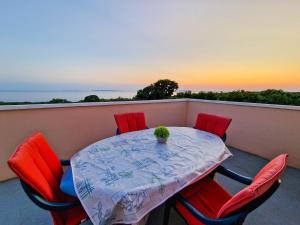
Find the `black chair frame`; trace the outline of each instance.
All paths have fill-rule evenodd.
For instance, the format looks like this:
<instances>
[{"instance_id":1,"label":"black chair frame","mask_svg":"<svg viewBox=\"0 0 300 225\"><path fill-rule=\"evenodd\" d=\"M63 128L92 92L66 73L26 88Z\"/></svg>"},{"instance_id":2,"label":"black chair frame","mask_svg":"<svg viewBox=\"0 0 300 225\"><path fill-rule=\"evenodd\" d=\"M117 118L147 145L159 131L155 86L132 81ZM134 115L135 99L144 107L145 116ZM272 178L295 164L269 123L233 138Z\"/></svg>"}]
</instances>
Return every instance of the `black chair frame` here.
<instances>
[{"instance_id":1,"label":"black chair frame","mask_svg":"<svg viewBox=\"0 0 300 225\"><path fill-rule=\"evenodd\" d=\"M179 215L185 220L175 207L176 201L180 202L189 212L205 225L242 225L248 214L254 210L262 204L269 198L270 198L280 185L281 181L277 180L271 187L268 191L242 208L237 211L232 213L226 217L214 219L208 217L204 215L195 208L184 198L179 194L177 194L166 202L164 216L164 225L168 225L170 211L172 207L176 210ZM248 185L252 183L252 179L248 177L239 174L222 166L219 166L213 173L217 172L234 180L244 184ZM187 224L189 222L185 221Z\"/></svg>"},{"instance_id":2,"label":"black chair frame","mask_svg":"<svg viewBox=\"0 0 300 225\"><path fill-rule=\"evenodd\" d=\"M221 139L222 139L225 144L227 138L227 134L225 133Z\"/></svg>"},{"instance_id":3,"label":"black chair frame","mask_svg":"<svg viewBox=\"0 0 300 225\"><path fill-rule=\"evenodd\" d=\"M49 201L45 199L32 188L22 180L20 180L22 187L27 195L35 204L41 208L46 210L57 211L67 210L68 209L73 208L81 204L78 198L75 202L49 202ZM69 166L70 164L70 160L61 160L61 165L64 166Z\"/></svg>"}]
</instances>

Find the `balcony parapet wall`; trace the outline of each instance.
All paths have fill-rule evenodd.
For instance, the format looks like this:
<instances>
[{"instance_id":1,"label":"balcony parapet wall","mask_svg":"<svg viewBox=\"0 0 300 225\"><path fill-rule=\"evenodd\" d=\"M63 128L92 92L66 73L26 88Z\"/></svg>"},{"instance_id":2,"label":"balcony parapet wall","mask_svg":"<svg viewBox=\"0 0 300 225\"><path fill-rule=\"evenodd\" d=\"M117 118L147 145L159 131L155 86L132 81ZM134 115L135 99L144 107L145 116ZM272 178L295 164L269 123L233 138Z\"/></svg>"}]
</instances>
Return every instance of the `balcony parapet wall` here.
<instances>
[{"instance_id":1,"label":"balcony parapet wall","mask_svg":"<svg viewBox=\"0 0 300 225\"><path fill-rule=\"evenodd\" d=\"M227 145L238 148L244 151L261 156L268 159L271 159L281 153L285 152L289 154L289 165L300 169L300 106L273 105L269 104L246 103L213 101L192 99L188 101L187 120L187 126L192 126L195 122L196 117L199 112L213 113L229 117L233 119L227 133Z\"/></svg>"},{"instance_id":2,"label":"balcony parapet wall","mask_svg":"<svg viewBox=\"0 0 300 225\"><path fill-rule=\"evenodd\" d=\"M113 115L117 113L136 111L145 111L148 127L154 127L159 125L174 126L193 126L198 112L212 113L234 118L228 132L227 144L240 149L269 159L282 152L289 152L289 165L300 168L300 107L251 103L245 103L191 99L173 99L171 100L133 101L90 103L42 104L30 105L0 106L0 181L8 179L15 176L7 166L6 161L18 145L29 136L38 131L43 133L60 158L68 158L73 154L88 145L97 141L115 134L116 127Z\"/></svg>"}]
</instances>

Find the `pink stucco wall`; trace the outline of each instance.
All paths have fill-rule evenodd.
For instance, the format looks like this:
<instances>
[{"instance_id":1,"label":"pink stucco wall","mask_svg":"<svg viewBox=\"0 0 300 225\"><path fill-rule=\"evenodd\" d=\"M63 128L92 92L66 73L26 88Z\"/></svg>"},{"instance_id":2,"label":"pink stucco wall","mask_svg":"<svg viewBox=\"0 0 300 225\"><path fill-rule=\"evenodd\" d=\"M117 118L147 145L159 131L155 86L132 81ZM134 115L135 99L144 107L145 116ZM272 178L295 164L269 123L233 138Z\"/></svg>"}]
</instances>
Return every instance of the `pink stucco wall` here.
<instances>
[{"instance_id":1,"label":"pink stucco wall","mask_svg":"<svg viewBox=\"0 0 300 225\"><path fill-rule=\"evenodd\" d=\"M98 140L111 136L115 134L116 127L113 116L116 113L138 111L145 111L148 127L154 127L158 125L177 126L193 126L195 122L196 116L199 112L204 112L222 115L234 118L228 132L227 144L251 153L256 154L269 159L283 152L289 153L289 165L300 168L300 107L268 107L258 104L252 104L222 103L213 101L193 100L173 100L109 103L83 104L73 104L29 106L18 106L0 107L0 181L14 177L14 175L8 167L6 161L18 145L25 139L36 131L41 131L46 137L60 158L68 158L77 151L90 144Z\"/></svg>"},{"instance_id":2,"label":"pink stucco wall","mask_svg":"<svg viewBox=\"0 0 300 225\"><path fill-rule=\"evenodd\" d=\"M198 113L203 112L217 114L232 118L233 119L227 133L228 135L226 144L240 149L266 158L271 159L281 153L285 152L289 154L289 165L295 167L300 168L300 107L294 107L285 106L275 107L259 104L249 104L245 103L241 104L233 103L228 103L224 104L219 102L198 100L192 100L188 102L187 111L187 126L193 126L195 122Z\"/></svg>"},{"instance_id":3,"label":"pink stucco wall","mask_svg":"<svg viewBox=\"0 0 300 225\"><path fill-rule=\"evenodd\" d=\"M145 112L148 126L152 127L160 125L186 126L186 101L169 102L161 101L156 103L149 103L145 104L137 103L122 104L114 103L110 105L106 104L95 104L95 106L64 107L60 108L46 108L34 109L12 110L0 110L0 181L15 176L8 167L6 161L15 149L22 141L35 132L39 131L43 133L60 158L68 158L77 151L90 144L98 140L114 135L116 130L116 127L113 115L116 113L126 112L141 111Z\"/></svg>"}]
</instances>

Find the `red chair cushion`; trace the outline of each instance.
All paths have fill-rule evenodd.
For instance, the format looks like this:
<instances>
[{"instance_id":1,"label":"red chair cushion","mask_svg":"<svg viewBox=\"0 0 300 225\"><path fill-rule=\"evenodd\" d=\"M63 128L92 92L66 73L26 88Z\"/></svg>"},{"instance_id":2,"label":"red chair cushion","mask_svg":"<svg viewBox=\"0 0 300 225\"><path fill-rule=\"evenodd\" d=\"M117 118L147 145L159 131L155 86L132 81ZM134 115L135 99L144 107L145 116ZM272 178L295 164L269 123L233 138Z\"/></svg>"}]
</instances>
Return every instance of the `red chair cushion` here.
<instances>
[{"instance_id":1,"label":"red chair cushion","mask_svg":"<svg viewBox=\"0 0 300 225\"><path fill-rule=\"evenodd\" d=\"M145 116L143 112L134 112L136 113L132 113L116 114L114 115L116 123L119 129L120 134L121 133L124 133L133 131L142 130L147 128L145 118Z\"/></svg>"},{"instance_id":2,"label":"red chair cushion","mask_svg":"<svg viewBox=\"0 0 300 225\"><path fill-rule=\"evenodd\" d=\"M222 117L220 116L202 113L199 113L196 121L195 128L201 130L209 132L217 135L222 138L224 135L232 120L231 118Z\"/></svg>"},{"instance_id":3,"label":"red chair cushion","mask_svg":"<svg viewBox=\"0 0 300 225\"><path fill-rule=\"evenodd\" d=\"M280 177L284 171L286 167L288 154L281 154L275 158L270 162L256 175L251 184L236 194L228 201L222 206L217 215L217 217L224 217L245 206L250 202L254 200L266 192Z\"/></svg>"},{"instance_id":4,"label":"red chair cushion","mask_svg":"<svg viewBox=\"0 0 300 225\"><path fill-rule=\"evenodd\" d=\"M189 186L179 193L184 197L184 198L188 200L190 204L203 214L208 217L212 218L216 218L219 210L225 202L227 202L231 197L231 195L209 176L208 176ZM200 221L189 212L181 203L177 202L176 204L176 208L185 219L189 225L204 225Z\"/></svg>"},{"instance_id":5,"label":"red chair cushion","mask_svg":"<svg viewBox=\"0 0 300 225\"><path fill-rule=\"evenodd\" d=\"M59 160L45 138L39 133L37 133L31 137L18 147L8 161L9 166L17 175L17 176L32 188L48 201L57 202L74 201L75 199L64 194L60 189L60 182L63 172L63 170ZM72 221L71 217L77 218L80 214L81 220L87 217L84 211L81 207L76 207L73 212L72 209L62 212L54 211L56 212L51 212L55 224L59 225L64 224L72 224L67 221ZM86 216L82 218L83 214Z\"/></svg>"}]
</instances>

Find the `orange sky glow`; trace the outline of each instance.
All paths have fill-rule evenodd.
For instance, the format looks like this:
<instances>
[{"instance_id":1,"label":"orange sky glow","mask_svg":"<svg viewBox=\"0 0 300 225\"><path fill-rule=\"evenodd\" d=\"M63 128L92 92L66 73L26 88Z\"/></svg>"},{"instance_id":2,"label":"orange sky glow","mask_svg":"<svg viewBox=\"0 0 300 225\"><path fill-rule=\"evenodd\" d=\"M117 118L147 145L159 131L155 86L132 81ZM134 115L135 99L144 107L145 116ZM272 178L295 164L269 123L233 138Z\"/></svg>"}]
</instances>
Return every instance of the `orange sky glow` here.
<instances>
[{"instance_id":1,"label":"orange sky glow","mask_svg":"<svg viewBox=\"0 0 300 225\"><path fill-rule=\"evenodd\" d=\"M300 1L289 0L283 1L276 0L230 1L153 1L145 2L135 1L114 3L97 1L74 3L71 10L65 10L69 7L58 1L51 1L47 5L37 2L30 7L25 2L18 5L7 3L0 8L0 21L6 21L1 25L2 34L0 38L0 90L8 84L13 88L16 82L30 83L33 89L37 89L41 83L48 84L76 84L77 86L106 88L129 86L143 87L160 79L167 78L177 81L182 89L205 90L218 90L241 89L257 90L269 88L300 91Z\"/></svg>"}]
</instances>

